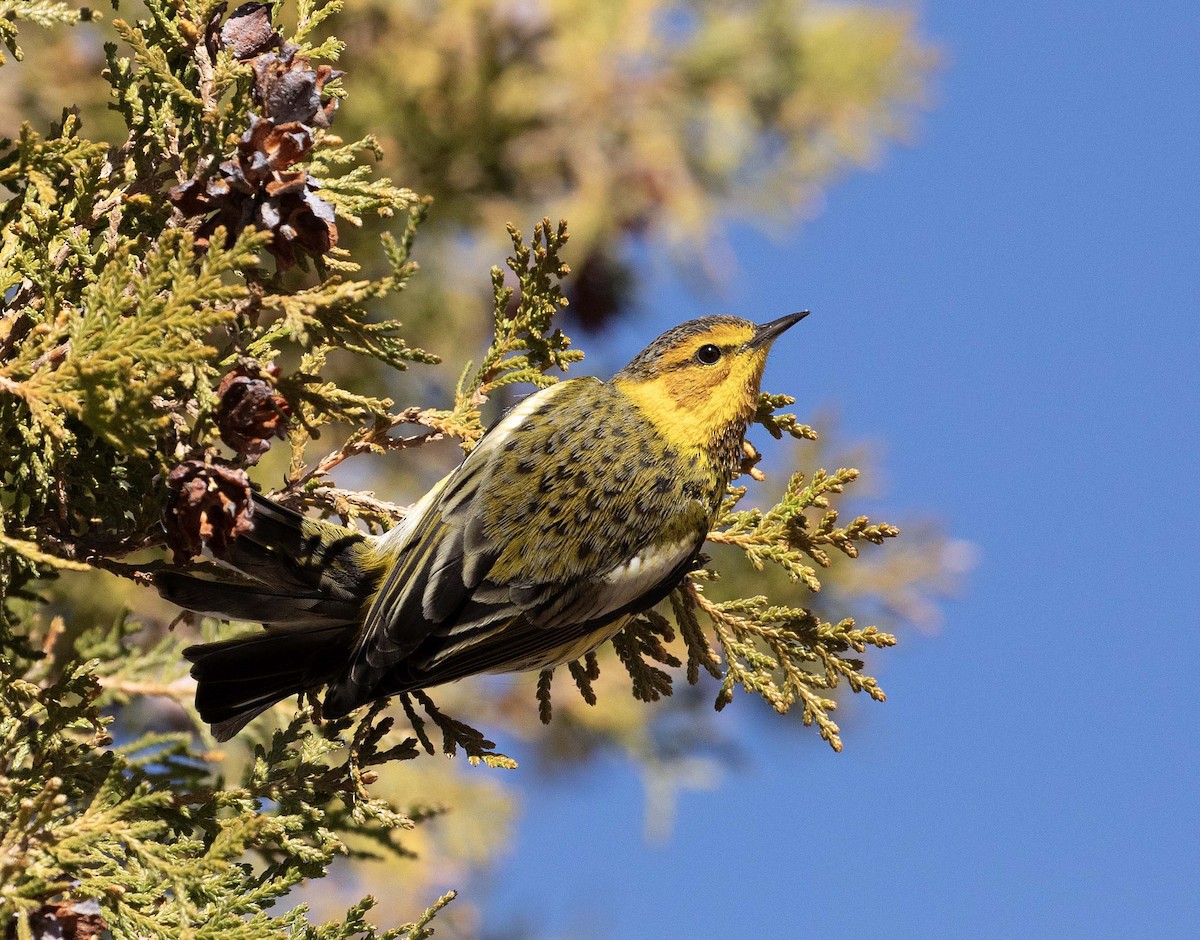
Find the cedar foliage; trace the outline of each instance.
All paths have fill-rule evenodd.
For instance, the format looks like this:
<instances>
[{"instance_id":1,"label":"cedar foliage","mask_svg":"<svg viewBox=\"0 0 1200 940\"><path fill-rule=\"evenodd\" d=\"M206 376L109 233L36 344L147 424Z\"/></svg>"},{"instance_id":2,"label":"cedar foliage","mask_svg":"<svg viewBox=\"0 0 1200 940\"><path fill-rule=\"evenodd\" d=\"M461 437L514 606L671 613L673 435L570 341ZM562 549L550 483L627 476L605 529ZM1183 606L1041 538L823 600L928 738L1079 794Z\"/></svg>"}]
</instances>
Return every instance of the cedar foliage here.
<instances>
[{"instance_id":1,"label":"cedar foliage","mask_svg":"<svg viewBox=\"0 0 1200 940\"><path fill-rule=\"evenodd\" d=\"M433 812L373 796L378 766L439 750L496 766L513 765L482 733L443 712L424 692L403 696L394 714L381 701L353 718L322 722L309 701L277 707L283 727L246 731L250 757L234 777L215 776L212 743L194 712L181 648L194 638L172 633L147 645L137 622L124 617L102 629L75 627L44 608L47 580L92 567L146 583L167 563L161 549L173 527L187 530L178 548L235 535L254 465L275 438L286 440L292 460L278 498L380 530L404 514L401 506L334 486L329 471L355 455L413 448L439 436L454 437L468 450L484 429L480 410L491 396L517 382L544 386L582 357L553 319L565 303L567 226L544 221L527 240L511 226L510 278L493 268L493 343L479 362L464 369L448 407L404 408L341 383L328 367L331 355L348 353L395 370L439 360L406 342L399 320L379 314L379 301L403 291L418 269L410 257L428 202L372 169L379 145L369 136L348 144L331 131L341 96L338 40L314 38L338 0L299 0L294 30L285 35L264 6L249 3L229 14L220 0L148 0L143 19L113 21L122 43L106 46L106 76L126 137L108 143L89 140L72 111L46 133L24 125L16 139L0 141L0 181L10 193L0 209L0 484L0 921L17 938L33 937L48 920L106 926L116 937L422 938L453 893L439 898L417 922L381 931L367 923L368 897L335 922L310 924L302 907L275 913L271 906L301 880L319 878L364 835L377 853L405 853L404 835ZM858 655L894 638L848 619L825 623L803 606L756 597L714 602L705 591L717 572L702 567L657 611L647 612L612 642L638 700L669 696L675 676L718 679L716 706L725 707L739 685L783 713L796 705L832 747L842 748L828 692L839 684L884 699ZM782 500L768 511L737 508L747 489L735 487L711 540L741 548L754 566L775 565L810 592L834 550L854 558L858 544L892 538L898 530L860 518L840 527L834 504L856 470L793 477ZM15 58L19 26L66 24L81 15L52 0L12 0L0 33ZM140 731L128 709L148 696L168 696L187 709L194 726L183 732ZM764 394L756 420L773 436L814 437L786 408L790 398ZM368 263L338 246L343 233L371 217L388 225ZM565 670L590 704L600 660L593 654ZM350 426L342 444L316 460L309 456L323 427ZM543 721L551 718L551 673L542 674L537 693ZM745 472L759 477L749 447ZM230 630L209 622L208 639Z\"/></svg>"}]
</instances>

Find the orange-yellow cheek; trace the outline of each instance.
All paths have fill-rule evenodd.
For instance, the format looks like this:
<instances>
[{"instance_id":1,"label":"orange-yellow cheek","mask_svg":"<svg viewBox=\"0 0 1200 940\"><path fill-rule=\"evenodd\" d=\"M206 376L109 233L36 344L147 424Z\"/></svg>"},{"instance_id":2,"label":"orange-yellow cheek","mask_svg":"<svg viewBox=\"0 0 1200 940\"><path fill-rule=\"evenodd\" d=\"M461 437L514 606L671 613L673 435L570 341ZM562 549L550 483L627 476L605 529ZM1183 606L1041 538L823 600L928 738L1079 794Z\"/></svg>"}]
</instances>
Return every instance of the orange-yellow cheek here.
<instances>
[{"instance_id":1,"label":"orange-yellow cheek","mask_svg":"<svg viewBox=\"0 0 1200 940\"><path fill-rule=\"evenodd\" d=\"M733 425L746 422L754 413L764 356L755 356L747 360L734 360L724 367L701 371L690 369L677 370L643 382L620 382L619 386L649 418L663 437L674 446L688 451L700 449L706 450Z\"/></svg>"}]
</instances>

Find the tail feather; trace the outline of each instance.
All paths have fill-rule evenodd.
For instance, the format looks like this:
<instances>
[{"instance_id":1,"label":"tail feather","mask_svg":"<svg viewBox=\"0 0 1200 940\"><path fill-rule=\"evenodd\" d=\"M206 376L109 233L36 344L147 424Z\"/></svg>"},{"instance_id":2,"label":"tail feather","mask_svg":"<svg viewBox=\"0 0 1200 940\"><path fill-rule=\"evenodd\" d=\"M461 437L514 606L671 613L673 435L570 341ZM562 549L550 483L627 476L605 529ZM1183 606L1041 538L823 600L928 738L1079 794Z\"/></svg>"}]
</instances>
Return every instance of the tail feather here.
<instances>
[{"instance_id":1,"label":"tail feather","mask_svg":"<svg viewBox=\"0 0 1200 940\"><path fill-rule=\"evenodd\" d=\"M262 583L239 583L201 578L178 572L162 572L155 576L155 585L164 598L183 608L207 615L226 619L290 625L342 623L355 619L362 602L341 601L311 592L299 595L272 588Z\"/></svg>"},{"instance_id":2,"label":"tail feather","mask_svg":"<svg viewBox=\"0 0 1200 940\"><path fill-rule=\"evenodd\" d=\"M196 706L218 740L228 740L253 718L283 698L329 683L344 669L362 613L382 574L375 540L356 530L310 519L254 494L249 528L232 541L221 560L233 570L228 576L202 577L178 571L159 572L154 579L161 596L184 608L223 619L256 621L278 627L240 638L190 647L183 652L193 663L191 674L197 681Z\"/></svg>"},{"instance_id":3,"label":"tail feather","mask_svg":"<svg viewBox=\"0 0 1200 940\"><path fill-rule=\"evenodd\" d=\"M324 595L341 599L361 599L364 577L375 572L373 541L361 532L328 522L312 520L254 493L250 530L233 542L226 560L247 575L285 583L294 590L317 591Z\"/></svg>"},{"instance_id":4,"label":"tail feather","mask_svg":"<svg viewBox=\"0 0 1200 940\"><path fill-rule=\"evenodd\" d=\"M195 645L184 650L184 655L193 663L191 674L197 681L196 706L203 720L211 725L215 737L220 741L228 740L257 715L291 695L319 687L330 681L344 665L346 653L352 644L355 624L342 624L317 629L275 630L213 643Z\"/></svg>"}]
</instances>

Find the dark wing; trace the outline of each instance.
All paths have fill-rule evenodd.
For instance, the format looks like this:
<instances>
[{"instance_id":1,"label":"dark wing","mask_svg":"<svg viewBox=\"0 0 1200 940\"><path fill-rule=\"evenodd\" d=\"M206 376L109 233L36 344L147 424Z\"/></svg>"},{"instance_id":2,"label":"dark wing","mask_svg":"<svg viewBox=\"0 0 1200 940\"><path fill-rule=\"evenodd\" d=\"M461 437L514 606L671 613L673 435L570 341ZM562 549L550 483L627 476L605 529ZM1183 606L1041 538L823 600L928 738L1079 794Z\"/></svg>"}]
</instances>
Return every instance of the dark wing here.
<instances>
[{"instance_id":1,"label":"dark wing","mask_svg":"<svg viewBox=\"0 0 1200 940\"><path fill-rule=\"evenodd\" d=\"M526 668L550 650L657 599L682 576L704 539L710 510L693 500L681 501L671 454L629 430L645 420L622 394L593 378L558 383L525 399L489 431L465 461L426 496L402 525L386 536L380 548L394 560L360 630L347 677L333 688L325 710L335 716L370 698L389 672L412 675L410 688L484 671ZM397 688L394 677L382 684Z\"/></svg>"}]
</instances>

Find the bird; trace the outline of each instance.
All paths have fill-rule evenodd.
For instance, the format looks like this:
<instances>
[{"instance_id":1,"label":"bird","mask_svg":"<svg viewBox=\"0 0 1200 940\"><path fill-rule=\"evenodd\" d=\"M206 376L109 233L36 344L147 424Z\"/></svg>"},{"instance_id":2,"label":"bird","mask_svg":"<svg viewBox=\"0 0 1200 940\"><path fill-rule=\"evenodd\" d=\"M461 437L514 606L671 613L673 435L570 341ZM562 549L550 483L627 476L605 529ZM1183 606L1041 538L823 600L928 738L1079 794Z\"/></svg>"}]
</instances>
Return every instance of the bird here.
<instances>
[{"instance_id":1,"label":"bird","mask_svg":"<svg viewBox=\"0 0 1200 940\"><path fill-rule=\"evenodd\" d=\"M261 622L265 630L183 650L197 683L196 708L218 741L229 740L261 712L292 695L327 688L321 710L324 718L341 718L369 702L483 673L543 670L578 659L613 637L632 618L660 602L693 570L728 488L744 457L744 434L757 409L764 366L774 340L809 313L805 310L760 325L726 314L690 320L660 335L606 382L590 376L559 381L524 398L489 428L462 462L428 491L395 527L379 536L304 516L254 493L248 528L231 541L222 560L237 576L212 578L176 570L158 572L154 583L161 595L181 608L228 620Z\"/></svg>"}]
</instances>

